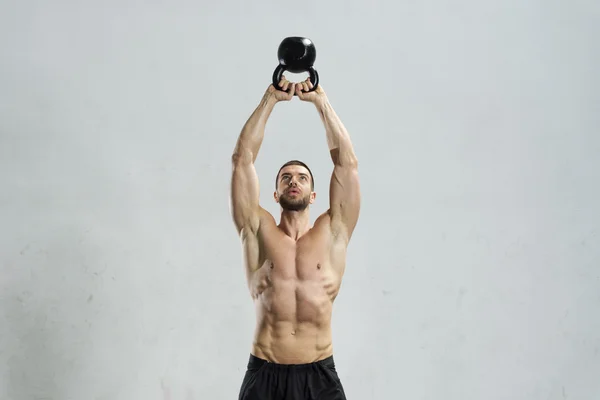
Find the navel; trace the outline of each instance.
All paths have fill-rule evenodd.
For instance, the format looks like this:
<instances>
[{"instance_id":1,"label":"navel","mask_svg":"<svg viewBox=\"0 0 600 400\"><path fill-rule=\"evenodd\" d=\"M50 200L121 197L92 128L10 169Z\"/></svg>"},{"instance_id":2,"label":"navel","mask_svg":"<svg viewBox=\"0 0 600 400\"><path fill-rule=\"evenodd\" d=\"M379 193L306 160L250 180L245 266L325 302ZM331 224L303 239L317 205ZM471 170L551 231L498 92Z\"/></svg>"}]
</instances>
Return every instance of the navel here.
<instances>
[{"instance_id":1,"label":"navel","mask_svg":"<svg viewBox=\"0 0 600 400\"><path fill-rule=\"evenodd\" d=\"M317 269L321 269L321 265L319 262L317 265Z\"/></svg>"}]
</instances>

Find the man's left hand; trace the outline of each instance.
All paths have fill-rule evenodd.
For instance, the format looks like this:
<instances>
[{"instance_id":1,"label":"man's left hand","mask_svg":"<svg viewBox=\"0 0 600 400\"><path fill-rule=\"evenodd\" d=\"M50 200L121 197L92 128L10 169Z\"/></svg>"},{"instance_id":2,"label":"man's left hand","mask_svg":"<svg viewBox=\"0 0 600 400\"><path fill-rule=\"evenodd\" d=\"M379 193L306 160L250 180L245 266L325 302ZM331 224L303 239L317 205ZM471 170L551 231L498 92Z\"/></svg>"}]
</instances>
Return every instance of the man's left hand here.
<instances>
[{"instance_id":1,"label":"man's left hand","mask_svg":"<svg viewBox=\"0 0 600 400\"><path fill-rule=\"evenodd\" d=\"M315 104L326 99L326 95L320 83L317 88L313 91L309 91L314 87L312 83L308 77L306 80L295 84L296 86L295 90L297 95L300 100L315 103Z\"/></svg>"}]
</instances>

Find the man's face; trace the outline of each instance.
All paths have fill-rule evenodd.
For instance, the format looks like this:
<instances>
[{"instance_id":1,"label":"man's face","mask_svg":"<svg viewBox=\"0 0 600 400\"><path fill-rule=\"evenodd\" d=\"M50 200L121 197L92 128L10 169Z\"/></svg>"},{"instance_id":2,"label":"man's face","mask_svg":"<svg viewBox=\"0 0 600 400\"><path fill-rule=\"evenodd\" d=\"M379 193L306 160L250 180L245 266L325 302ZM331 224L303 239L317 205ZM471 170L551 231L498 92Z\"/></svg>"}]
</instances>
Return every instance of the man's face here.
<instances>
[{"instance_id":1,"label":"man's face","mask_svg":"<svg viewBox=\"0 0 600 400\"><path fill-rule=\"evenodd\" d=\"M278 177L278 181L277 190L275 194L275 199L281 206L284 210L293 211L301 211L305 209L314 202L315 194L311 188L311 179L309 171L304 167L296 165L291 165L282 169Z\"/></svg>"}]
</instances>

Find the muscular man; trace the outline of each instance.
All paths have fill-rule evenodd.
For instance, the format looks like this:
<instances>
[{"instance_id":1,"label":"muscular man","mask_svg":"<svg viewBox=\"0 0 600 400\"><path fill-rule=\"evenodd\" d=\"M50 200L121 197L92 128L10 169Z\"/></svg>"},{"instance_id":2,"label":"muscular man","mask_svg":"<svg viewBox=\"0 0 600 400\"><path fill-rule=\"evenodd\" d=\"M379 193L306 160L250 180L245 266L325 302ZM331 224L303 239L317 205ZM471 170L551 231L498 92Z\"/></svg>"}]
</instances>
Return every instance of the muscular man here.
<instances>
[{"instance_id":1,"label":"muscular man","mask_svg":"<svg viewBox=\"0 0 600 400\"><path fill-rule=\"evenodd\" d=\"M232 159L231 206L232 216L242 242L247 282L251 296L255 303L257 320L250 357L239 395L240 400L345 400L345 393L334 366L331 324L332 305L338 293L345 268L347 246L359 218L360 196L357 162L348 133L333 109L322 87L310 92L312 85L309 80L293 84L283 77L278 90L271 84L259 104L244 126L238 139ZM259 183L254 165L262 141L267 120L276 103L293 99L294 90L300 99L314 104L324 125L331 157L334 165L329 192L329 209L317 218L312 228L309 219L309 206L315 199L313 174L301 161L291 161L284 164L276 176L274 199L281 207L280 224L259 203Z\"/></svg>"}]
</instances>

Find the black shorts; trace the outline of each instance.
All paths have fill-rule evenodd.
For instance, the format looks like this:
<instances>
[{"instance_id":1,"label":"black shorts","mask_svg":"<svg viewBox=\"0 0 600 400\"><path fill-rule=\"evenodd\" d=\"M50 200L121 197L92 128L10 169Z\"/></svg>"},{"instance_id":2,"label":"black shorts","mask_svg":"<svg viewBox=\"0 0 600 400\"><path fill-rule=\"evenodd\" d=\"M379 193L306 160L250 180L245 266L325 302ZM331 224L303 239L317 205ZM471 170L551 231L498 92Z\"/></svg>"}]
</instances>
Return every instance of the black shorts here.
<instances>
[{"instance_id":1,"label":"black shorts","mask_svg":"<svg viewBox=\"0 0 600 400\"><path fill-rule=\"evenodd\" d=\"M344 390L336 371L333 356L316 362L304 364L280 364L272 363L250 354L250 357L246 372L241 386L238 400L346 400Z\"/></svg>"}]
</instances>

